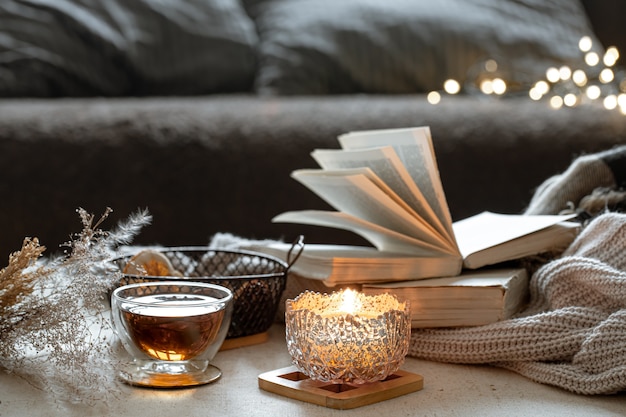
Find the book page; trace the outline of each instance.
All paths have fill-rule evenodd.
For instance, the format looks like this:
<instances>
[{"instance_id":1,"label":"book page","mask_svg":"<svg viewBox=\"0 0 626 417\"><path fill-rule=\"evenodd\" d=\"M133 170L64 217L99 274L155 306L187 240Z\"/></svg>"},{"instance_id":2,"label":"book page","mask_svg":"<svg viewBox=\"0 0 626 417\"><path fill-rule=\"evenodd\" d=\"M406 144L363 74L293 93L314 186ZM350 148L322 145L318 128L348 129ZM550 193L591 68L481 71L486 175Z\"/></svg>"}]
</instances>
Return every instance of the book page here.
<instances>
[{"instance_id":1,"label":"book page","mask_svg":"<svg viewBox=\"0 0 626 417\"><path fill-rule=\"evenodd\" d=\"M402 199L411 207L416 215L422 218L451 244L455 244L448 231L418 187L393 148L389 146L371 148L356 150L316 150L312 152L312 156L323 169L330 170L345 168L368 167Z\"/></svg>"},{"instance_id":2,"label":"book page","mask_svg":"<svg viewBox=\"0 0 626 417\"><path fill-rule=\"evenodd\" d=\"M420 257L380 251L372 247L343 245L305 244L302 254L290 269L293 273L304 278L320 280L327 286L333 286L347 284L360 286L365 283L370 283L424 279L433 277L455 275L461 273L461 259L457 256L450 256ZM284 260L292 244L280 243L254 244L242 248L268 254Z\"/></svg>"},{"instance_id":3,"label":"book page","mask_svg":"<svg viewBox=\"0 0 626 417\"><path fill-rule=\"evenodd\" d=\"M411 314L414 326L420 327L461 326L483 324L509 318L522 309L528 299L528 287L529 275L525 268L483 268L474 271L463 270L460 276L400 282L393 282L362 285L362 292L369 295L384 293L394 294L401 300L409 300L411 304Z\"/></svg>"},{"instance_id":4,"label":"book page","mask_svg":"<svg viewBox=\"0 0 626 417\"><path fill-rule=\"evenodd\" d=\"M505 293L505 288L496 286L482 287L475 286L467 287L423 287L419 291L415 288L399 287L392 290L383 288L373 287L377 284L365 284L362 288L363 293L369 295L388 293L395 295L399 300L410 300L412 313L418 313L421 317L436 313L432 310L448 311L485 309L502 311L503 304ZM431 279L425 279L426 282Z\"/></svg>"},{"instance_id":5,"label":"book page","mask_svg":"<svg viewBox=\"0 0 626 417\"><path fill-rule=\"evenodd\" d=\"M552 248L554 239L549 236L540 238L531 235L539 231L546 230L550 227L573 218L576 214L562 215L526 215L500 214L488 212L484 212L477 215L458 221L453 224L460 252L466 261L466 268L477 268L484 265L517 258L510 255L520 253L517 245L524 244L524 253L539 253ZM470 262L471 256L480 254L480 261ZM532 238L522 242L516 240L527 235ZM555 230L555 237L559 231Z\"/></svg>"},{"instance_id":6,"label":"book page","mask_svg":"<svg viewBox=\"0 0 626 417\"><path fill-rule=\"evenodd\" d=\"M300 224L307 224L328 227L332 227L350 231L363 237L379 250L392 253L401 253L414 256L435 256L443 254L461 256L456 250L452 252L423 241L404 235L342 212L315 210L302 210L282 213L272 219L273 222L284 222Z\"/></svg>"},{"instance_id":7,"label":"book page","mask_svg":"<svg viewBox=\"0 0 626 417\"><path fill-rule=\"evenodd\" d=\"M324 170L315 171L311 170L297 170L292 173L292 177L300 182L337 210L397 232L441 248L449 252L450 244L446 239L434 232L432 226L420 218L416 218L410 214L384 192L363 175L339 175L335 172L331 175L324 175Z\"/></svg>"},{"instance_id":8,"label":"book page","mask_svg":"<svg viewBox=\"0 0 626 417\"><path fill-rule=\"evenodd\" d=\"M339 136L339 141L343 149L351 150L382 146L392 146L417 186L437 216L442 222L448 234L453 238L452 221L440 176L429 127L416 127L405 129L396 129L353 132Z\"/></svg>"},{"instance_id":9,"label":"book page","mask_svg":"<svg viewBox=\"0 0 626 417\"><path fill-rule=\"evenodd\" d=\"M448 277L434 278L423 280L387 283L369 285L368 288L407 289L415 288L464 287L496 287L507 288L510 282L516 279L528 279L526 270L522 268L487 268L474 271L472 270L465 270L461 275ZM414 293L419 295L419 290Z\"/></svg>"},{"instance_id":10,"label":"book page","mask_svg":"<svg viewBox=\"0 0 626 417\"><path fill-rule=\"evenodd\" d=\"M382 191L390 197L395 202L409 213L417 218L420 216L392 189L369 168L367 167L356 167L358 168L332 169L304 169L296 170L298 175L313 175L336 176L363 175Z\"/></svg>"}]
</instances>

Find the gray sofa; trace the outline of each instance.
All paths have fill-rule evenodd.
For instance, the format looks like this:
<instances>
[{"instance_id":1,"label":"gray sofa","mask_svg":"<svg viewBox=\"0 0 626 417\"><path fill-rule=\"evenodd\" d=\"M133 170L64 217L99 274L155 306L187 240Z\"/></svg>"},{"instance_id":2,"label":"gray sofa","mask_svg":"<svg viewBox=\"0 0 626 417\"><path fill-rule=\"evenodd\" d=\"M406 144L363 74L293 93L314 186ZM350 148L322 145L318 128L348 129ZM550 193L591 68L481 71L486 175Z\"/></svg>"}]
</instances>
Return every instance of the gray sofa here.
<instances>
[{"instance_id":1,"label":"gray sofa","mask_svg":"<svg viewBox=\"0 0 626 417\"><path fill-rule=\"evenodd\" d=\"M281 85L257 79L253 87L199 94L51 94L52 89L41 95L6 93L0 104L0 254L18 250L24 236L36 236L53 252L81 227L75 209L80 206L97 215L110 206L114 211L105 228L139 208L148 208L155 218L136 240L143 244L184 245L206 244L215 232L230 232L250 238L277 238L289 240L302 233L309 242L362 242L347 232L309 226L273 224L270 218L285 210L327 207L324 202L288 176L293 169L316 166L308 154L315 148L338 147L336 137L346 131L430 125L441 176L453 218L459 219L483 210L517 213L525 208L534 190L545 178L566 168L576 155L604 150L626 142L626 116L615 110L609 111L594 103L553 111L545 101L535 103L522 94L512 94L500 99L467 93L452 97L444 96L441 104L433 105L426 100L427 87L402 92L369 90L288 92L294 84ZM617 2L587 2L597 6L588 12L597 35L604 45L624 45L622 33L614 31L609 23L618 15L612 7L623 7Z\"/></svg>"}]
</instances>

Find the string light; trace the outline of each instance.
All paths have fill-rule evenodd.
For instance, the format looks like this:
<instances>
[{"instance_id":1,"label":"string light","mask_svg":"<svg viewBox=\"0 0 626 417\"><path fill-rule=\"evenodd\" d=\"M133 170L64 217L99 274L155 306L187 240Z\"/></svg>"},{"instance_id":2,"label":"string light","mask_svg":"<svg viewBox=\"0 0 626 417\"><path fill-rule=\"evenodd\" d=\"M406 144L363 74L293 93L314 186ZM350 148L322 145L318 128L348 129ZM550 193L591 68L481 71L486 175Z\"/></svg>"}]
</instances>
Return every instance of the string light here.
<instances>
[{"instance_id":1,"label":"string light","mask_svg":"<svg viewBox=\"0 0 626 417\"><path fill-rule=\"evenodd\" d=\"M578 96L572 93L567 93L563 98L563 102L566 106L570 107L574 107L578 102Z\"/></svg>"},{"instance_id":2,"label":"string light","mask_svg":"<svg viewBox=\"0 0 626 417\"><path fill-rule=\"evenodd\" d=\"M572 77L573 82L577 85L577 86L582 87L586 85L588 80L587 75L583 70L578 69L573 72Z\"/></svg>"},{"instance_id":3,"label":"string light","mask_svg":"<svg viewBox=\"0 0 626 417\"><path fill-rule=\"evenodd\" d=\"M558 109L562 107L563 105L563 99L559 96L555 96L551 97L549 102L551 107L555 109Z\"/></svg>"},{"instance_id":4,"label":"string light","mask_svg":"<svg viewBox=\"0 0 626 417\"><path fill-rule=\"evenodd\" d=\"M486 71L492 73L496 72L498 70L498 66L497 62L493 59L490 59L486 61L484 66Z\"/></svg>"},{"instance_id":5,"label":"string light","mask_svg":"<svg viewBox=\"0 0 626 417\"><path fill-rule=\"evenodd\" d=\"M433 91L427 95L427 99L429 103L434 105L439 103L441 100L441 96L439 92Z\"/></svg>"},{"instance_id":6,"label":"string light","mask_svg":"<svg viewBox=\"0 0 626 417\"><path fill-rule=\"evenodd\" d=\"M599 55L597 53L593 52L589 52L585 55L584 59L587 65L592 67L597 65L600 61Z\"/></svg>"},{"instance_id":7,"label":"string light","mask_svg":"<svg viewBox=\"0 0 626 417\"><path fill-rule=\"evenodd\" d=\"M553 67L551 67L547 69L546 73L546 77L549 82L554 83L558 82L560 78L560 73L558 69Z\"/></svg>"},{"instance_id":8,"label":"string light","mask_svg":"<svg viewBox=\"0 0 626 417\"><path fill-rule=\"evenodd\" d=\"M493 88L493 92L498 95L502 95L506 92L507 88L506 82L500 78L495 78L492 82Z\"/></svg>"},{"instance_id":9,"label":"string light","mask_svg":"<svg viewBox=\"0 0 626 417\"><path fill-rule=\"evenodd\" d=\"M446 93L453 95L457 94L461 91L461 87L459 82L453 79L449 79L445 81L443 86Z\"/></svg>"},{"instance_id":10,"label":"string light","mask_svg":"<svg viewBox=\"0 0 626 417\"><path fill-rule=\"evenodd\" d=\"M622 93L617 96L617 104L619 107L622 114L626 114L626 94L624 93Z\"/></svg>"},{"instance_id":11,"label":"string light","mask_svg":"<svg viewBox=\"0 0 626 417\"><path fill-rule=\"evenodd\" d=\"M589 85L585 91L586 96L590 99L594 100L598 99L601 95L601 89L596 85Z\"/></svg>"},{"instance_id":12,"label":"string light","mask_svg":"<svg viewBox=\"0 0 626 417\"><path fill-rule=\"evenodd\" d=\"M606 109L611 110L615 109L618 105L617 100L617 96L612 94L607 96L603 99L603 104Z\"/></svg>"},{"instance_id":13,"label":"string light","mask_svg":"<svg viewBox=\"0 0 626 417\"><path fill-rule=\"evenodd\" d=\"M592 41L590 37L588 36L583 36L579 41L579 49L583 52L587 52L591 50L592 46Z\"/></svg>"},{"instance_id":14,"label":"string light","mask_svg":"<svg viewBox=\"0 0 626 417\"><path fill-rule=\"evenodd\" d=\"M614 66L619 58L619 52L617 48L615 47L609 47L605 53L605 54L603 58L603 62L607 67L611 67Z\"/></svg>"},{"instance_id":15,"label":"string light","mask_svg":"<svg viewBox=\"0 0 626 417\"><path fill-rule=\"evenodd\" d=\"M600 82L605 83L609 83L613 81L614 79L614 75L613 71L609 68L604 68L600 73L599 78Z\"/></svg>"},{"instance_id":16,"label":"string light","mask_svg":"<svg viewBox=\"0 0 626 417\"><path fill-rule=\"evenodd\" d=\"M626 72L616 67L620 54L617 48L613 46L607 48L602 56L593 50L593 42L590 36L584 36L579 41L578 46L587 67L578 68L565 65L558 67L548 67L545 72L545 79L538 80L529 86L507 83L506 73L500 69L500 65L493 59L488 59L468 70L467 78L463 85L455 79L448 79L443 83L441 91L432 91L426 96L429 104L438 105L445 94L454 95L464 92L499 97L505 97L509 95L524 93L524 87L529 98L535 101L546 101L551 108L574 107L588 103L599 103L607 110L618 110L626 116Z\"/></svg>"},{"instance_id":17,"label":"string light","mask_svg":"<svg viewBox=\"0 0 626 417\"><path fill-rule=\"evenodd\" d=\"M480 90L485 94L489 95L494 93L494 90L493 81L489 79L485 79L480 82Z\"/></svg>"}]
</instances>

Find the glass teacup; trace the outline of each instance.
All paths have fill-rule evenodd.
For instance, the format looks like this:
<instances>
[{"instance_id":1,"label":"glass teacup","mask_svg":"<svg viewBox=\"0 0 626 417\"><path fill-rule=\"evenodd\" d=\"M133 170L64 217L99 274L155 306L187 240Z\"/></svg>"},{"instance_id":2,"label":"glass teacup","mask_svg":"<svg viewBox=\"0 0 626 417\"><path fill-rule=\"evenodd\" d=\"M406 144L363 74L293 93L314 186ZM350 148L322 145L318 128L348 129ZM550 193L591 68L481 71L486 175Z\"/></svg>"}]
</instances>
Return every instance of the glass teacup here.
<instances>
[{"instance_id":1,"label":"glass teacup","mask_svg":"<svg viewBox=\"0 0 626 417\"><path fill-rule=\"evenodd\" d=\"M233 296L230 290L219 285L181 281L165 281L161 282L149 282L126 285L114 290L111 297L112 313L116 332L128 353L132 356L133 361L122 368L120 374L121 378L128 383L135 385L157 387L177 387L198 385L211 382L221 377L221 370L210 363L223 343L231 321Z\"/></svg>"}]
</instances>

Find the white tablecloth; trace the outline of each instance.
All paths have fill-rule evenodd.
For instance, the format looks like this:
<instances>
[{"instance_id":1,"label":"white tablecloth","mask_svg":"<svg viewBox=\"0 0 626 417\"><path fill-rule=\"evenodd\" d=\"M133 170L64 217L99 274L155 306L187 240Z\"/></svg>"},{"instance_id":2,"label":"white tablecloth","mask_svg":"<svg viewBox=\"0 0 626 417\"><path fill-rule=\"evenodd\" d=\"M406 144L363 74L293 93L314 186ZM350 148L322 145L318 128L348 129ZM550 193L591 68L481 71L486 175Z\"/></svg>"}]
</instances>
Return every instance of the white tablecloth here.
<instances>
[{"instance_id":1,"label":"white tablecloth","mask_svg":"<svg viewBox=\"0 0 626 417\"><path fill-rule=\"evenodd\" d=\"M535 383L517 374L502 369L485 366L451 365L408 358L401 369L422 375L425 379L423 390L378 403L350 410L336 410L291 399L259 389L257 377L262 373L291 365L284 338L284 326L274 325L270 330L270 337L267 343L218 352L213 363L223 371L223 376L215 383L191 389L159 390L122 386L111 401L91 405L67 405L56 403L45 393L36 389L23 380L0 372L0 416L82 416L152 417L169 416L184 417L205 416L288 416L292 417L337 416L379 417L384 416L463 416L501 417L522 416L614 417L626 415L626 395L589 397L576 395L559 389Z\"/></svg>"}]
</instances>

